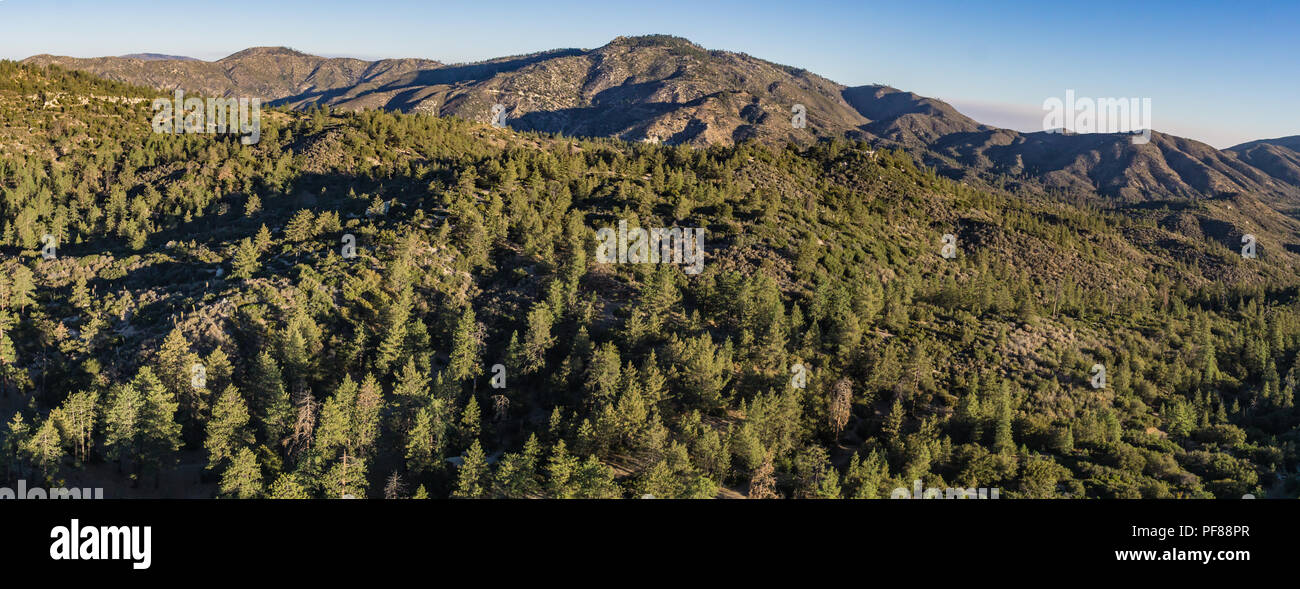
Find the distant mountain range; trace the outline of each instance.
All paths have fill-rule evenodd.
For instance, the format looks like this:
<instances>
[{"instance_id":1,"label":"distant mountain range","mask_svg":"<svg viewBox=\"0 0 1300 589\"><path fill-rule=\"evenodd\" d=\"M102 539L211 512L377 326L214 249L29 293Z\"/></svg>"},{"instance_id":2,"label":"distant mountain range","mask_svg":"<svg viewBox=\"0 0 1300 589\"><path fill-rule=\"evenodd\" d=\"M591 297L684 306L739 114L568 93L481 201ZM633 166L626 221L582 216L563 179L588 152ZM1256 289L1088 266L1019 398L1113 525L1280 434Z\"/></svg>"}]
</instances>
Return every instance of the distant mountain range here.
<instances>
[{"instance_id":1,"label":"distant mountain range","mask_svg":"<svg viewBox=\"0 0 1300 589\"><path fill-rule=\"evenodd\" d=\"M1300 136L1249 142L1222 151L1200 142L1153 131L1150 143L1135 146L1128 134L1025 133L979 124L944 102L881 85L846 87L803 69L772 63L742 53L708 50L682 38L657 35L618 38L598 49L562 49L467 64L448 64L422 59L365 60L318 57L282 47L251 48L213 62L153 54L85 59L39 55L23 61L86 71L111 79L167 90L182 88L192 93L261 97L275 104L298 108L322 105L348 110L380 108L490 121L494 104L505 104L510 128L689 145L729 144L748 139L769 142L843 137L911 149L948 176L976 175L1065 192L1094 192L1131 202L1177 198L1211 198L1247 193L1288 212L1300 209ZM792 122L794 104L806 108L806 127L796 129Z\"/></svg>"},{"instance_id":2,"label":"distant mountain range","mask_svg":"<svg viewBox=\"0 0 1300 589\"><path fill-rule=\"evenodd\" d=\"M260 47L243 50L220 60L209 62L192 58L142 54L118 57L80 58L39 55L28 58L23 62L44 65L53 65L89 72L105 78L166 90L180 88L189 93L228 96L249 96L272 100L328 88L349 87L368 82L389 80L409 72L441 67L440 62L418 59L381 60L372 62L348 58L324 58L281 47Z\"/></svg>"}]
</instances>

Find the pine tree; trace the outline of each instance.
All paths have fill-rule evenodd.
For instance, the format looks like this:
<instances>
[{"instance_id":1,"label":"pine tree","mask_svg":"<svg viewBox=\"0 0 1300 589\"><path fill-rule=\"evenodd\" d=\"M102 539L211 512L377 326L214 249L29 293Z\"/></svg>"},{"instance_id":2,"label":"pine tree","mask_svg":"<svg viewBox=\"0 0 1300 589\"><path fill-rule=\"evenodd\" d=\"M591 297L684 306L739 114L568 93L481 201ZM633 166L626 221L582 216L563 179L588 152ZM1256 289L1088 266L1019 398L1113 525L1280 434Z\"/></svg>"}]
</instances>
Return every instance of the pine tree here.
<instances>
[{"instance_id":1,"label":"pine tree","mask_svg":"<svg viewBox=\"0 0 1300 589\"><path fill-rule=\"evenodd\" d=\"M716 347L711 335L706 332L700 336L683 341L672 338L669 344L677 361L677 367L683 387L694 395L694 400L699 407L712 411L722 407L724 400L722 396L723 390L729 382L732 369L732 356L730 342L726 342L721 348Z\"/></svg>"},{"instance_id":2,"label":"pine tree","mask_svg":"<svg viewBox=\"0 0 1300 589\"><path fill-rule=\"evenodd\" d=\"M882 426L882 431L891 443L897 443L902 433L904 414L901 398L896 396L890 410L885 417Z\"/></svg>"},{"instance_id":3,"label":"pine tree","mask_svg":"<svg viewBox=\"0 0 1300 589\"><path fill-rule=\"evenodd\" d=\"M143 395L143 403L140 413L140 422L143 445L142 458L157 469L161 469L163 465L176 459L175 452L181 448L181 425L174 419L179 406L174 397L153 374L152 369L146 366L141 368L132 384Z\"/></svg>"},{"instance_id":4,"label":"pine tree","mask_svg":"<svg viewBox=\"0 0 1300 589\"><path fill-rule=\"evenodd\" d=\"M306 488L298 480L297 476L289 473L285 473L280 475L272 485L268 493L268 497L272 499L308 499L310 496Z\"/></svg>"},{"instance_id":5,"label":"pine tree","mask_svg":"<svg viewBox=\"0 0 1300 589\"><path fill-rule=\"evenodd\" d=\"M69 396L60 407L58 413L61 428L66 439L72 442L74 458L82 463L86 461L93 446L93 436L97 415L99 399L99 393L95 391L79 391Z\"/></svg>"},{"instance_id":6,"label":"pine tree","mask_svg":"<svg viewBox=\"0 0 1300 589\"><path fill-rule=\"evenodd\" d=\"M209 387L200 388L193 385L193 366L200 364L199 357L191 352L189 344L180 328L176 326L168 333L158 353L157 368L157 378L178 400L188 423L198 424L206 413Z\"/></svg>"},{"instance_id":7,"label":"pine tree","mask_svg":"<svg viewBox=\"0 0 1300 589\"><path fill-rule=\"evenodd\" d=\"M526 352L524 346L519 340L518 331L512 331L506 350L506 357L504 365L507 371L507 379L514 375L522 375L528 363Z\"/></svg>"},{"instance_id":8,"label":"pine tree","mask_svg":"<svg viewBox=\"0 0 1300 589\"><path fill-rule=\"evenodd\" d=\"M327 498L365 498L367 490L367 479L368 465L367 461L350 453L346 446L338 457L332 461L329 469L322 478L322 482L325 489Z\"/></svg>"},{"instance_id":9,"label":"pine tree","mask_svg":"<svg viewBox=\"0 0 1300 589\"><path fill-rule=\"evenodd\" d=\"M405 344L410 333L408 323L410 319L412 303L412 292L408 282L403 281L403 286L392 303L387 307L384 317L384 327L374 367L381 372L385 373L402 359L405 353Z\"/></svg>"},{"instance_id":10,"label":"pine tree","mask_svg":"<svg viewBox=\"0 0 1300 589\"><path fill-rule=\"evenodd\" d=\"M457 424L460 437L463 444L469 444L471 441L476 442L481 434L481 413L478 402L474 396L470 396L462 412Z\"/></svg>"},{"instance_id":11,"label":"pine tree","mask_svg":"<svg viewBox=\"0 0 1300 589\"><path fill-rule=\"evenodd\" d=\"M232 263L232 277L244 279L249 279L257 272L260 266L258 259L259 252L257 247L251 239L245 238L240 243L235 253Z\"/></svg>"},{"instance_id":12,"label":"pine tree","mask_svg":"<svg viewBox=\"0 0 1300 589\"><path fill-rule=\"evenodd\" d=\"M358 453L365 456L373 456L375 443L380 433L380 426L381 412L385 404L382 388L373 373L367 373L356 396L353 414L353 433L355 440L355 447Z\"/></svg>"},{"instance_id":13,"label":"pine tree","mask_svg":"<svg viewBox=\"0 0 1300 589\"><path fill-rule=\"evenodd\" d=\"M345 375L335 394L324 402L315 428L315 438L314 449L323 456L333 460L341 450L351 450L351 454L355 457L357 453L354 448L356 441L354 420L356 399L359 388L349 375Z\"/></svg>"},{"instance_id":14,"label":"pine tree","mask_svg":"<svg viewBox=\"0 0 1300 589\"><path fill-rule=\"evenodd\" d=\"M554 342L551 332L553 319L549 306L543 302L539 302L534 305L527 318L528 326L524 342L525 360L523 374L530 374L538 372L545 367L545 354Z\"/></svg>"},{"instance_id":15,"label":"pine tree","mask_svg":"<svg viewBox=\"0 0 1300 589\"><path fill-rule=\"evenodd\" d=\"M262 493L263 487L262 472L255 454L251 449L245 447L240 449L222 475L219 489L222 494L241 499L247 499L259 497Z\"/></svg>"},{"instance_id":16,"label":"pine tree","mask_svg":"<svg viewBox=\"0 0 1300 589\"><path fill-rule=\"evenodd\" d=\"M956 412L957 419L969 432L969 440L978 442L983 436L982 424L983 418L980 405L978 389L978 377L974 377L971 385L959 401Z\"/></svg>"},{"instance_id":17,"label":"pine tree","mask_svg":"<svg viewBox=\"0 0 1300 589\"><path fill-rule=\"evenodd\" d=\"M882 497L882 486L888 482L889 476L888 464L882 455L877 450L872 450L864 460L859 453L852 457L844 478L844 483L848 491L848 496L857 499L873 499Z\"/></svg>"},{"instance_id":18,"label":"pine tree","mask_svg":"<svg viewBox=\"0 0 1300 589\"><path fill-rule=\"evenodd\" d=\"M241 448L247 448L254 440L251 430L247 426L250 419L245 401L232 384L222 393L214 407L212 416L207 426L207 436L204 446L209 454L208 469L213 469L224 461L234 457Z\"/></svg>"},{"instance_id":19,"label":"pine tree","mask_svg":"<svg viewBox=\"0 0 1300 589\"><path fill-rule=\"evenodd\" d=\"M486 498L489 487L488 466L484 452L479 442L475 440L464 456L459 471L455 490L451 496L458 498Z\"/></svg>"},{"instance_id":20,"label":"pine tree","mask_svg":"<svg viewBox=\"0 0 1300 589\"><path fill-rule=\"evenodd\" d=\"M829 455L825 449L819 446L809 446L799 453L795 461L795 469L799 487L799 496L805 498L813 498L834 499L840 497L841 491L838 473L831 464Z\"/></svg>"},{"instance_id":21,"label":"pine tree","mask_svg":"<svg viewBox=\"0 0 1300 589\"><path fill-rule=\"evenodd\" d=\"M531 434L520 453L509 453L502 457L496 474L493 493L495 497L510 498L524 498L533 496L539 492L537 462L540 455L541 447L536 434Z\"/></svg>"},{"instance_id":22,"label":"pine tree","mask_svg":"<svg viewBox=\"0 0 1300 589\"><path fill-rule=\"evenodd\" d=\"M572 498L575 492L572 479L578 466L578 458L569 455L564 440L556 442L546 466L546 471L548 479L547 486L548 495L552 498L563 499Z\"/></svg>"},{"instance_id":23,"label":"pine tree","mask_svg":"<svg viewBox=\"0 0 1300 589\"><path fill-rule=\"evenodd\" d=\"M586 388L590 392L593 402L600 404L613 400L617 393L621 378L621 360L616 346L611 342L606 342L599 345L594 352L589 364Z\"/></svg>"},{"instance_id":24,"label":"pine tree","mask_svg":"<svg viewBox=\"0 0 1300 589\"><path fill-rule=\"evenodd\" d=\"M430 473L441 464L446 426L441 420L437 409L442 400L435 400L433 406L424 407L417 412L413 425L410 430L405 450L405 458L408 471L419 474Z\"/></svg>"},{"instance_id":25,"label":"pine tree","mask_svg":"<svg viewBox=\"0 0 1300 589\"><path fill-rule=\"evenodd\" d=\"M221 347L215 347L201 362L205 370L205 388L210 396L215 393L221 393L232 384L234 369L227 354ZM205 406L203 415L205 419L210 415L211 406Z\"/></svg>"},{"instance_id":26,"label":"pine tree","mask_svg":"<svg viewBox=\"0 0 1300 589\"><path fill-rule=\"evenodd\" d=\"M1012 413L1010 396L1007 383L1003 382L997 401L997 420L994 435L993 448L995 452L1004 454L1014 452L1015 446L1012 431Z\"/></svg>"},{"instance_id":27,"label":"pine tree","mask_svg":"<svg viewBox=\"0 0 1300 589\"><path fill-rule=\"evenodd\" d=\"M428 375L420 370L413 359L408 359L398 376L393 392L398 408L407 418L428 403L431 398Z\"/></svg>"},{"instance_id":28,"label":"pine tree","mask_svg":"<svg viewBox=\"0 0 1300 589\"><path fill-rule=\"evenodd\" d=\"M457 323L453 334L450 358L447 368L449 377L454 381L463 381L474 377L484 372L480 359L481 337L480 328L475 318L474 311L470 306L466 306Z\"/></svg>"},{"instance_id":29,"label":"pine tree","mask_svg":"<svg viewBox=\"0 0 1300 589\"><path fill-rule=\"evenodd\" d=\"M115 460L138 459L141 444L142 414L144 407L144 397L137 388L130 384L125 384L118 387L112 397L105 415L105 435L104 442L108 449L108 457Z\"/></svg>"},{"instance_id":30,"label":"pine tree","mask_svg":"<svg viewBox=\"0 0 1300 589\"><path fill-rule=\"evenodd\" d=\"M591 499L607 499L620 498L622 491L614 479L614 470L592 455L587 458L578 469L574 477L575 491L574 498Z\"/></svg>"},{"instance_id":31,"label":"pine tree","mask_svg":"<svg viewBox=\"0 0 1300 589\"><path fill-rule=\"evenodd\" d=\"M265 224L262 224L253 241L257 253L267 253L273 242L273 240L269 230Z\"/></svg>"},{"instance_id":32,"label":"pine tree","mask_svg":"<svg viewBox=\"0 0 1300 589\"><path fill-rule=\"evenodd\" d=\"M6 459L6 468L8 476L12 476L13 472L19 465L15 464L15 460L20 457L29 434L29 427L24 420L21 413L15 412L14 416L8 423L3 438L3 455Z\"/></svg>"},{"instance_id":33,"label":"pine tree","mask_svg":"<svg viewBox=\"0 0 1300 589\"><path fill-rule=\"evenodd\" d=\"M11 305L26 313L26 307L34 301L31 296L35 289L34 275L30 269L24 265L17 265L13 275L13 280L11 288Z\"/></svg>"},{"instance_id":34,"label":"pine tree","mask_svg":"<svg viewBox=\"0 0 1300 589\"><path fill-rule=\"evenodd\" d=\"M1220 377L1220 373L1217 361L1215 346L1212 340L1207 336L1202 348L1201 363L1202 372L1201 381L1204 386L1214 387L1218 384Z\"/></svg>"},{"instance_id":35,"label":"pine tree","mask_svg":"<svg viewBox=\"0 0 1300 589\"><path fill-rule=\"evenodd\" d=\"M286 226L284 235L286 239L292 242L303 242L313 239L317 234L317 229L315 217L311 211L306 209L298 210Z\"/></svg>"},{"instance_id":36,"label":"pine tree","mask_svg":"<svg viewBox=\"0 0 1300 589\"><path fill-rule=\"evenodd\" d=\"M244 212L245 216L251 218L253 217L262 210L261 198L255 194L249 196L245 203Z\"/></svg>"},{"instance_id":37,"label":"pine tree","mask_svg":"<svg viewBox=\"0 0 1300 589\"><path fill-rule=\"evenodd\" d=\"M255 411L265 443L273 447L278 447L285 441L293 426L294 414L290 396L283 382L283 377L278 365L269 352L263 350L257 357L250 375L249 396L256 402Z\"/></svg>"},{"instance_id":38,"label":"pine tree","mask_svg":"<svg viewBox=\"0 0 1300 589\"><path fill-rule=\"evenodd\" d=\"M667 393L667 381L659 367L655 351L651 350L642 365L640 371L643 393L648 403L653 407L664 401Z\"/></svg>"},{"instance_id":39,"label":"pine tree","mask_svg":"<svg viewBox=\"0 0 1300 589\"><path fill-rule=\"evenodd\" d=\"M64 456L63 441L55 419L49 417L34 429L29 437L25 440L26 444L23 450L42 475L46 482L53 482L60 469L61 463Z\"/></svg>"}]
</instances>

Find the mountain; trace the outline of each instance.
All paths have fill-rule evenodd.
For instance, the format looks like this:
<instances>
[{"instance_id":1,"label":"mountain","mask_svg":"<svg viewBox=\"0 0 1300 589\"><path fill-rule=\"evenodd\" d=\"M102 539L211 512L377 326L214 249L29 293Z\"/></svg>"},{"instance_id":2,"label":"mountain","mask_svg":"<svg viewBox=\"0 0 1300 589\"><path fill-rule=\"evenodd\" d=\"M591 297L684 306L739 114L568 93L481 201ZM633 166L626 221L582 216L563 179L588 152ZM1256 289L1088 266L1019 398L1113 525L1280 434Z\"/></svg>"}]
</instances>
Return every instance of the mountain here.
<instances>
[{"instance_id":1,"label":"mountain","mask_svg":"<svg viewBox=\"0 0 1300 589\"><path fill-rule=\"evenodd\" d=\"M662 36L619 38L596 50L565 49L411 73L384 84L369 83L343 92L298 95L279 102L297 107L321 103L348 110L379 107L408 112L424 112L487 121L495 104L504 104L511 128L587 136L611 136L634 141L646 140L677 144L730 144L744 140L805 140L848 133L869 122L851 108L840 94L844 87L806 71L770 63L742 54L707 50L684 39ZM792 127L792 110L797 103L807 108L807 128Z\"/></svg>"},{"instance_id":2,"label":"mountain","mask_svg":"<svg viewBox=\"0 0 1300 589\"><path fill-rule=\"evenodd\" d=\"M1002 129L993 129L974 133L952 133L931 142L926 146L938 159L933 164L955 170L965 168L1029 180L1046 188L1071 192L1095 192L1129 201L1175 198L1203 198L1240 193L1254 193L1276 202L1300 200L1300 184L1275 177L1228 151L1220 151L1202 142L1152 131L1150 142L1140 145L1134 144L1129 134L1072 134L1047 132L1025 133Z\"/></svg>"},{"instance_id":3,"label":"mountain","mask_svg":"<svg viewBox=\"0 0 1300 589\"><path fill-rule=\"evenodd\" d=\"M1227 151L1234 153L1242 160L1263 171L1279 181L1300 186L1300 135L1273 139L1252 141L1231 147Z\"/></svg>"},{"instance_id":4,"label":"mountain","mask_svg":"<svg viewBox=\"0 0 1300 589\"><path fill-rule=\"evenodd\" d=\"M370 61L348 58L326 58L310 55L284 47L257 47L244 50L213 62L184 58L141 58L133 56L121 57L79 58L39 55L28 58L23 62L38 65L57 65L65 68L84 71L112 80L169 91L179 88L193 94L259 97L268 100L325 89L348 87L367 82L387 80L410 71L439 67L439 62L421 59L391 59Z\"/></svg>"},{"instance_id":5,"label":"mountain","mask_svg":"<svg viewBox=\"0 0 1300 589\"><path fill-rule=\"evenodd\" d=\"M104 58L90 60L37 56L25 61L80 69L113 79L163 89L182 87L194 92L258 96L295 109L324 104L340 110L384 109L490 121L494 104L504 105L510 128L578 136L609 136L626 140L696 145L728 145L747 140L766 142L803 142L840 136L885 147L904 147L949 177L964 178L972 174L1011 185L1063 193L1100 194L1126 202L1252 194L1284 210L1300 209L1300 162L1295 141L1258 142L1223 151L1194 140L1153 132L1150 143L1135 146L1126 134L1025 133L983 125L941 101L881 85L847 87L802 69L773 63L741 53L705 49L689 40L665 35L620 37L597 49L563 49L452 66L424 60L365 60L320 58L284 48L252 48L215 62L150 61ZM806 109L806 127L795 128L792 111L800 104Z\"/></svg>"},{"instance_id":6,"label":"mountain","mask_svg":"<svg viewBox=\"0 0 1300 589\"><path fill-rule=\"evenodd\" d=\"M0 460L23 476L105 489L106 497L664 497L887 497L914 482L999 489L1008 498L1295 497L1300 427L1300 224L1250 193L1096 208L939 176L903 151L840 140L781 145L750 142L699 149L514 132L471 120L375 110L266 113L260 141L246 146L231 134L153 134L148 96L156 92L70 71L0 61L0 408L7 420ZM850 94L880 133L927 139L987 133L929 100L878 87ZM601 230L626 226L691 231L703 240L693 263L616 263L600 255ZM1195 153L1196 146L1153 135L1153 153ZM1240 251L1246 234L1257 237L1257 256ZM1110 380L1096 385L1096 364Z\"/></svg>"},{"instance_id":7,"label":"mountain","mask_svg":"<svg viewBox=\"0 0 1300 589\"><path fill-rule=\"evenodd\" d=\"M1291 136L1272 139L1257 140L1240 144L1227 149L1237 151L1247 150L1254 147L1268 145L1287 149L1300 152L1300 135Z\"/></svg>"}]
</instances>

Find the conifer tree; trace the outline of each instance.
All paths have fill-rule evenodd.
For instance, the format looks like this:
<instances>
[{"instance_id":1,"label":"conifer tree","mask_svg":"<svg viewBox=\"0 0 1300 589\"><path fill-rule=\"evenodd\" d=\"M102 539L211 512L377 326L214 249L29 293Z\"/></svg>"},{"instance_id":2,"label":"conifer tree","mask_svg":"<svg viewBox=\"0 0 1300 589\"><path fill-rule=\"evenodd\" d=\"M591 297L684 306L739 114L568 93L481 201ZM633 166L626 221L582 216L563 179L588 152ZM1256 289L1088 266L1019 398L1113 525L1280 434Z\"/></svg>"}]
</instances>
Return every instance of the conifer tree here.
<instances>
[{"instance_id":1,"label":"conifer tree","mask_svg":"<svg viewBox=\"0 0 1300 589\"><path fill-rule=\"evenodd\" d=\"M138 458L140 449L142 412L144 407L144 398L138 389L131 384L119 385L112 397L105 415L105 442L109 458L119 461L119 465L125 460Z\"/></svg>"},{"instance_id":2,"label":"conifer tree","mask_svg":"<svg viewBox=\"0 0 1300 589\"><path fill-rule=\"evenodd\" d=\"M245 238L240 243L235 252L232 262L232 277L236 278L247 279L252 277L258 270L260 266L258 259L258 249L254 242L249 238Z\"/></svg>"},{"instance_id":3,"label":"conifer tree","mask_svg":"<svg viewBox=\"0 0 1300 589\"><path fill-rule=\"evenodd\" d=\"M15 412L14 416L7 424L2 440L7 474L11 476L18 466L17 461L21 457L30 429L20 412Z\"/></svg>"},{"instance_id":4,"label":"conifer tree","mask_svg":"<svg viewBox=\"0 0 1300 589\"><path fill-rule=\"evenodd\" d=\"M548 305L542 302L535 303L527 318L528 326L524 342L525 361L522 374L530 374L540 371L545 365L545 354L554 342L551 332L553 319Z\"/></svg>"},{"instance_id":5,"label":"conifer tree","mask_svg":"<svg viewBox=\"0 0 1300 589\"><path fill-rule=\"evenodd\" d=\"M284 473L279 476L269 489L267 496L272 499L306 499L310 497L306 487L302 485L294 474Z\"/></svg>"},{"instance_id":6,"label":"conifer tree","mask_svg":"<svg viewBox=\"0 0 1300 589\"><path fill-rule=\"evenodd\" d=\"M262 472L255 454L251 449L244 447L239 450L223 473L220 482L220 492L225 495L241 499L247 499L259 497L263 491L263 482Z\"/></svg>"},{"instance_id":7,"label":"conifer tree","mask_svg":"<svg viewBox=\"0 0 1300 589\"><path fill-rule=\"evenodd\" d=\"M56 419L48 418L38 426L34 428L30 436L26 439L23 451L47 483L52 482L59 471L64 454L62 437L56 424Z\"/></svg>"},{"instance_id":8,"label":"conifer tree","mask_svg":"<svg viewBox=\"0 0 1300 589\"><path fill-rule=\"evenodd\" d=\"M79 461L85 463L93 446L93 435L98 415L99 393L95 391L78 391L68 397L60 407L57 413L64 438L72 442L74 458Z\"/></svg>"},{"instance_id":9,"label":"conifer tree","mask_svg":"<svg viewBox=\"0 0 1300 589\"><path fill-rule=\"evenodd\" d=\"M460 316L453 333L450 359L447 368L450 378L454 381L465 381L482 373L483 369L480 357L481 339L480 328L476 320L473 309L467 306Z\"/></svg>"},{"instance_id":10,"label":"conifer tree","mask_svg":"<svg viewBox=\"0 0 1300 589\"><path fill-rule=\"evenodd\" d=\"M432 405L420 409L417 413L409 433L405 449L405 459L408 470L418 474L430 473L441 464L444 447L444 441L446 426L442 421L438 409L443 401L435 400Z\"/></svg>"},{"instance_id":11,"label":"conifer tree","mask_svg":"<svg viewBox=\"0 0 1300 589\"><path fill-rule=\"evenodd\" d=\"M565 442L561 439L554 446L545 468L547 476L547 492L550 497L560 499L572 498L575 492L573 478L578 466L578 458L569 455Z\"/></svg>"},{"instance_id":12,"label":"conifer tree","mask_svg":"<svg viewBox=\"0 0 1300 589\"><path fill-rule=\"evenodd\" d=\"M285 441L293 426L294 414L290 396L283 382L283 377L278 365L269 352L263 350L257 357L249 377L249 397L254 400L254 408L264 441L272 447L278 447Z\"/></svg>"},{"instance_id":13,"label":"conifer tree","mask_svg":"<svg viewBox=\"0 0 1300 589\"><path fill-rule=\"evenodd\" d=\"M483 450L478 440L474 441L465 454L458 473L456 488L452 495L453 497L474 499L479 498L486 498L489 487L489 470Z\"/></svg>"},{"instance_id":14,"label":"conifer tree","mask_svg":"<svg viewBox=\"0 0 1300 589\"><path fill-rule=\"evenodd\" d=\"M1015 446L1012 433L1012 413L1010 396L1004 381L997 402L997 414L993 448L998 453L1009 453L1015 451Z\"/></svg>"},{"instance_id":15,"label":"conifer tree","mask_svg":"<svg viewBox=\"0 0 1300 589\"><path fill-rule=\"evenodd\" d=\"M142 459L160 471L164 465L172 463L177 459L175 453L181 446L181 426L175 419L179 406L171 392L167 390L154 374L148 366L141 368L132 384L134 388L140 391L143 398L140 423L143 440Z\"/></svg>"},{"instance_id":16,"label":"conifer tree","mask_svg":"<svg viewBox=\"0 0 1300 589\"><path fill-rule=\"evenodd\" d=\"M220 396L213 409L212 416L207 425L205 447L209 454L208 469L212 469L235 456L240 450L248 447L254 440L252 432L248 427L249 415L246 404L239 392L234 386L230 384Z\"/></svg>"},{"instance_id":17,"label":"conifer tree","mask_svg":"<svg viewBox=\"0 0 1300 589\"><path fill-rule=\"evenodd\" d=\"M468 400L462 412L457 424L460 437L462 443L468 445L473 441L477 441L481 433L481 411L476 398L471 395Z\"/></svg>"}]
</instances>

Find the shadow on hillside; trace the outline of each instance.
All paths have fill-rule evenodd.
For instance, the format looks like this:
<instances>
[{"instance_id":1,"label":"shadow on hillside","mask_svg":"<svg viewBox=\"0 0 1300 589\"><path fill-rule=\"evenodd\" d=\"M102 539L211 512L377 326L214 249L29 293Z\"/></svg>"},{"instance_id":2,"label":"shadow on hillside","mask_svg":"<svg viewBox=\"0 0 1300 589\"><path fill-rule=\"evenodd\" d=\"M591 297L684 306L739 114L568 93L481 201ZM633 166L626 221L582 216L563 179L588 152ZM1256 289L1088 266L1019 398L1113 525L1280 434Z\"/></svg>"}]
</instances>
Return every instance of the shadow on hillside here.
<instances>
[{"instance_id":1,"label":"shadow on hillside","mask_svg":"<svg viewBox=\"0 0 1300 589\"><path fill-rule=\"evenodd\" d=\"M509 120L508 125L514 130L557 133L569 136L594 137L616 136L633 141L650 137L648 127L661 117L675 111L697 107L723 93L714 93L684 102L645 102L663 83L659 81L623 85L606 89L593 97L591 106L557 109L545 111L533 111ZM668 137L656 137L659 141L669 144L687 143L705 131L707 125L693 118L683 129Z\"/></svg>"},{"instance_id":2,"label":"shadow on hillside","mask_svg":"<svg viewBox=\"0 0 1300 589\"><path fill-rule=\"evenodd\" d=\"M569 108L544 111L534 111L508 120L508 126L514 130L564 134L568 136L596 137L615 135L628 135L630 139L645 137L646 121L663 115L677 109L678 105L666 103L652 103L639 105L597 106Z\"/></svg>"},{"instance_id":3,"label":"shadow on hillside","mask_svg":"<svg viewBox=\"0 0 1300 589\"><path fill-rule=\"evenodd\" d=\"M374 195L397 204L384 217L394 221L406 220L430 198L426 182L407 177L376 179L346 174L303 174L293 180L282 195L262 189L262 210L250 218L243 214L243 193L233 193L210 204L206 215L152 234L142 250L132 250L126 239L118 237L100 237L78 244L70 244L60 250L60 254L72 257L107 254L118 260L155 253L165 253L170 259L155 259L116 278L93 277L86 285L98 294L131 292L138 293L151 289L182 290L185 297L200 297L209 292L220 292L231 271L231 260L226 258L230 247L245 238L254 238L264 223L277 239L298 210L306 209L315 212L336 211L344 227L351 218L365 218L370 201L348 196L349 190ZM296 250L287 256L277 249L259 257L265 269L286 270L310 254ZM203 261L186 247L166 247L170 242L181 243L194 242L196 248L204 248L223 256L219 261ZM214 211L222 202L231 204L223 215ZM223 277L215 276L220 267Z\"/></svg>"},{"instance_id":4,"label":"shadow on hillside","mask_svg":"<svg viewBox=\"0 0 1300 589\"><path fill-rule=\"evenodd\" d=\"M545 60L580 55L585 52L579 49L564 49L550 52L497 61L448 66L417 71L392 82L362 91L353 98L376 92L388 92L416 87L438 85L451 85L484 80L504 72L512 72ZM275 100L268 104L274 106L301 102L316 103L327 102L335 98L346 96L357 87L353 86L326 90L311 91Z\"/></svg>"}]
</instances>

